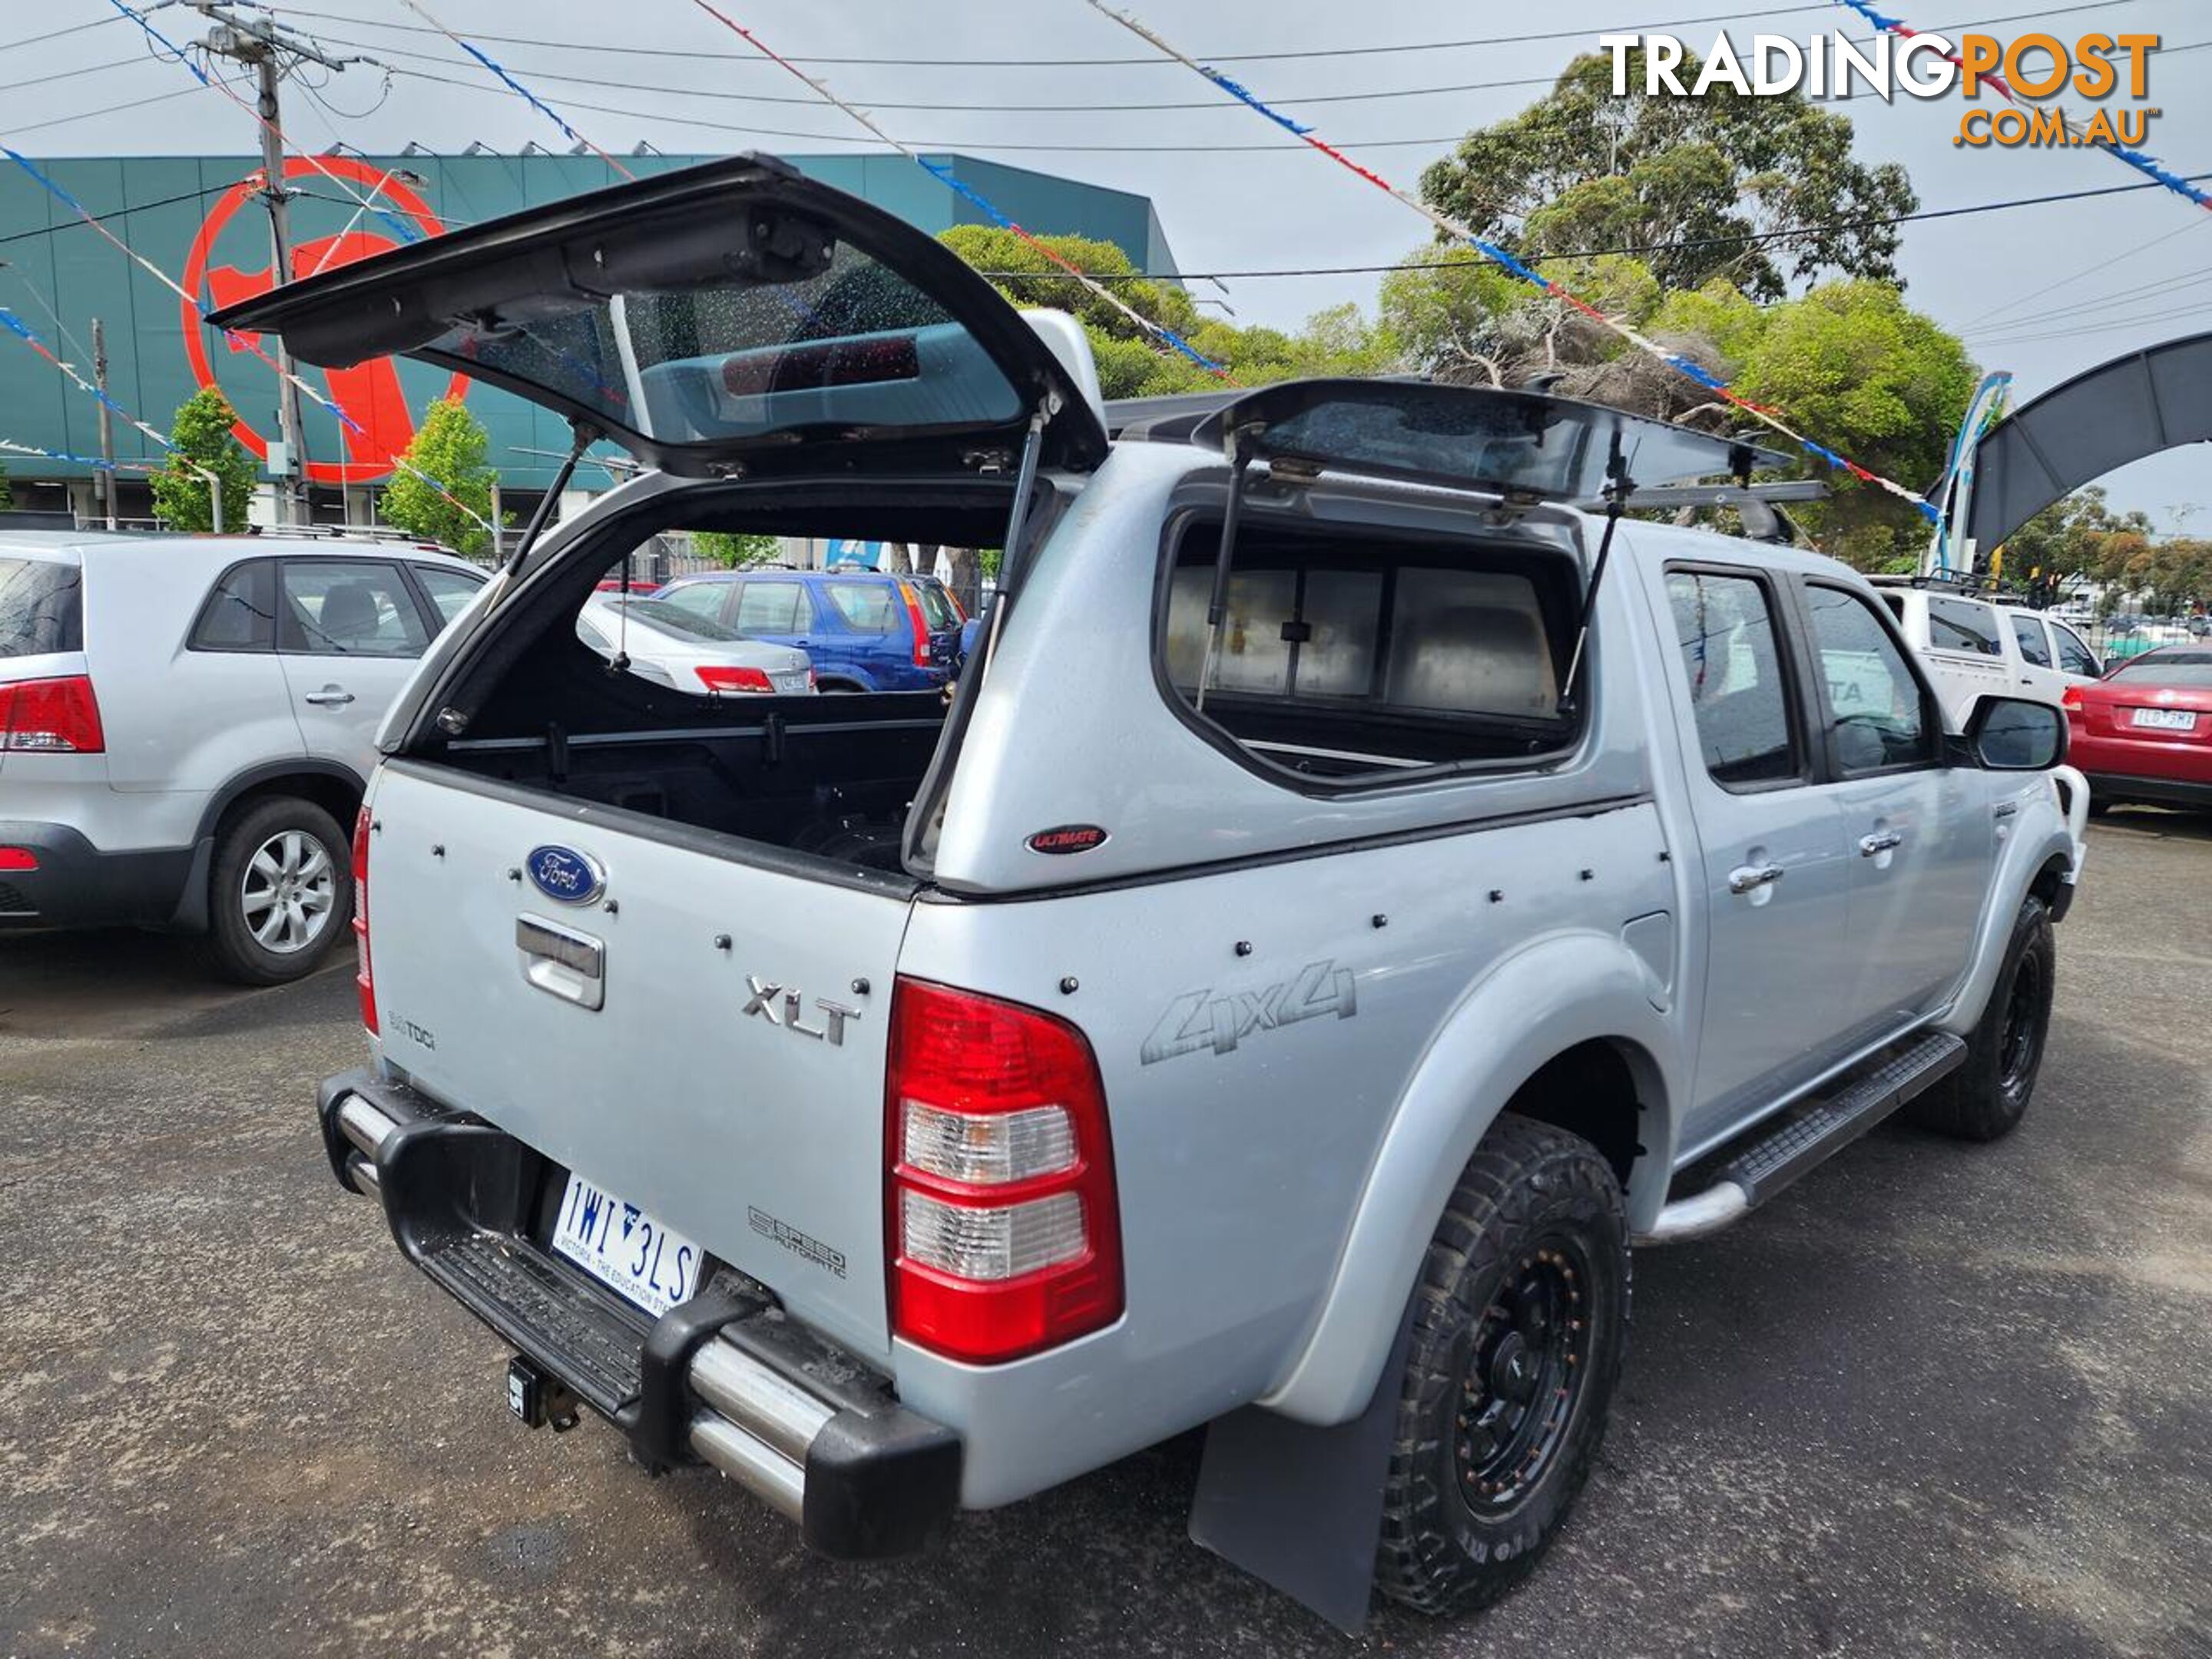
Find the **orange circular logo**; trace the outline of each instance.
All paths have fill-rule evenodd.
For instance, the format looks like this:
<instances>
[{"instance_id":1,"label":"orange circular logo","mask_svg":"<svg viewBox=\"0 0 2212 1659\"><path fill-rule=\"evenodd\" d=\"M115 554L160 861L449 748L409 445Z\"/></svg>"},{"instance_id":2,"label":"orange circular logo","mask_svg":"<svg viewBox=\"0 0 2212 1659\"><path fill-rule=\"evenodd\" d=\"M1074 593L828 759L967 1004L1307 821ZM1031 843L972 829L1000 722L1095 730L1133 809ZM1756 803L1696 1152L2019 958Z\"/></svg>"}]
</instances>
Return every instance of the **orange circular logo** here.
<instances>
[{"instance_id":1,"label":"orange circular logo","mask_svg":"<svg viewBox=\"0 0 2212 1659\"><path fill-rule=\"evenodd\" d=\"M354 424L335 423L343 459L309 459L303 471L307 482L327 485L369 483L391 475L393 459L414 439L415 427L396 361L386 356L329 371L297 368L307 385L326 384L325 394ZM193 240L182 283L211 310L249 299L275 286L265 226L260 222L258 177L237 183L216 201ZM295 197L291 206L293 277L297 280L400 246L389 225L360 204L323 199L320 193ZM313 191L317 181L334 198L331 178L345 180L390 217L409 221L427 237L442 234L446 227L414 191L374 163L342 155L285 158L285 181ZM196 383L203 388L222 385L210 347L211 338L230 358L246 358L262 378L249 401L224 389L235 410L248 401L274 406L275 372L251 355L243 340L275 356L275 342L248 333L229 341L207 327L192 303L180 302L186 352ZM233 431L248 451L265 462L269 441L241 412ZM465 397L469 378L456 372L440 396ZM302 395L302 417L312 428L327 423L317 420L318 404ZM301 234L302 222L334 221L328 234ZM258 230L258 265L225 262L253 248ZM256 210L247 223L231 229L234 217L249 204Z\"/></svg>"}]
</instances>

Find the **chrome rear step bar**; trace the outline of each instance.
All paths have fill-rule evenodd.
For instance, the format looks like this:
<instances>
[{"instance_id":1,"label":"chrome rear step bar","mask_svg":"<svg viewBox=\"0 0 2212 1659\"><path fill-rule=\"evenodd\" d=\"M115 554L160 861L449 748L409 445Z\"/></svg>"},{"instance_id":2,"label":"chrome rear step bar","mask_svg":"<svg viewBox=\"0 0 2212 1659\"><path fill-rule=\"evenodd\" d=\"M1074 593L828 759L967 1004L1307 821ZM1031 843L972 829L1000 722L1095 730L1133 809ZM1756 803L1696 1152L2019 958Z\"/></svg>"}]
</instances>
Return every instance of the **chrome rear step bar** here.
<instances>
[{"instance_id":1,"label":"chrome rear step bar","mask_svg":"<svg viewBox=\"0 0 2212 1659\"><path fill-rule=\"evenodd\" d=\"M1762 1128L1723 1166L1713 1185L1664 1206L1650 1229L1637 1236L1638 1244L1666 1244L1701 1237L1720 1231L1855 1141L1901 1107L1960 1066L1967 1055L1964 1041L1947 1032L1929 1032L1911 1041L1905 1048L1811 1107L1790 1114L1778 1126Z\"/></svg>"},{"instance_id":2,"label":"chrome rear step bar","mask_svg":"<svg viewBox=\"0 0 2212 1659\"><path fill-rule=\"evenodd\" d=\"M318 1095L325 1144L334 1170L349 1188L380 1200L403 1249L416 1265L518 1350L515 1364L591 1407L628 1437L645 1468L663 1470L694 1455L799 1525L808 1546L838 1559L883 1559L924 1548L957 1508L962 1450L957 1435L901 1405L887 1381L783 1313L763 1286L711 1285L645 1327L638 1310L581 1278L530 1237L529 1210L512 1194L530 1188L514 1160L535 1156L491 1126L444 1108L406 1086L358 1072L327 1080Z\"/></svg>"}]
</instances>

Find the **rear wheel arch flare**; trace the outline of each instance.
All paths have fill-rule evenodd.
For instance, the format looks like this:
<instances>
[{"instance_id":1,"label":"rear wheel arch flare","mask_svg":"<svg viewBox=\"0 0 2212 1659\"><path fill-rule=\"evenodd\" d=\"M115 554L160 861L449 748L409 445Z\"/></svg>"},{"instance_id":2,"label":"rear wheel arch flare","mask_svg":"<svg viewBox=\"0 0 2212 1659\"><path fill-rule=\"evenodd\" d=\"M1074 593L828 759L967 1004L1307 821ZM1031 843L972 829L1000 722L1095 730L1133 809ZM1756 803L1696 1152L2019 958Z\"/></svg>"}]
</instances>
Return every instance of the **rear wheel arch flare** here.
<instances>
[{"instance_id":1,"label":"rear wheel arch flare","mask_svg":"<svg viewBox=\"0 0 2212 1659\"><path fill-rule=\"evenodd\" d=\"M216 834L224 824L263 799L286 796L308 801L329 814L341 827L349 825L366 793L366 782L349 769L337 763L300 759L270 763L239 775L217 792L203 814L198 837L202 841Z\"/></svg>"}]
</instances>

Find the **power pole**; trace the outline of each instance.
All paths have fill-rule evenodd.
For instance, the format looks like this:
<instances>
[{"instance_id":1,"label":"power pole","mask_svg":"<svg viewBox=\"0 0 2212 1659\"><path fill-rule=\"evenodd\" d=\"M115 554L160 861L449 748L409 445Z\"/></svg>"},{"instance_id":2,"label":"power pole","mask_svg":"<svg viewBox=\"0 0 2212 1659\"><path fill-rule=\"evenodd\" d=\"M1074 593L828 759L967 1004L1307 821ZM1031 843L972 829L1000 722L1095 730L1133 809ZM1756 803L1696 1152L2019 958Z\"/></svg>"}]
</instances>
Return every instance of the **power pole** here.
<instances>
[{"instance_id":1,"label":"power pole","mask_svg":"<svg viewBox=\"0 0 2212 1659\"><path fill-rule=\"evenodd\" d=\"M273 283L280 286L292 280L289 220L289 190L285 183L278 88L283 77L304 60L337 71L351 64L374 64L367 57L332 58L309 40L273 22L242 16L212 0L189 0L215 26L202 44L207 52L251 65L256 70L264 187L260 192L270 220ZM280 465L275 465L276 517L280 526L307 523L309 514L304 495L305 435L294 361L280 337L274 356L279 367L278 409L283 453Z\"/></svg>"},{"instance_id":2,"label":"power pole","mask_svg":"<svg viewBox=\"0 0 2212 1659\"><path fill-rule=\"evenodd\" d=\"M118 526L113 439L110 410L105 398L108 388L108 367L102 320L95 316L91 322L91 340L94 361L94 382L102 395L98 412L98 426L100 455L106 465L96 480L105 511L106 528L113 532Z\"/></svg>"}]
</instances>

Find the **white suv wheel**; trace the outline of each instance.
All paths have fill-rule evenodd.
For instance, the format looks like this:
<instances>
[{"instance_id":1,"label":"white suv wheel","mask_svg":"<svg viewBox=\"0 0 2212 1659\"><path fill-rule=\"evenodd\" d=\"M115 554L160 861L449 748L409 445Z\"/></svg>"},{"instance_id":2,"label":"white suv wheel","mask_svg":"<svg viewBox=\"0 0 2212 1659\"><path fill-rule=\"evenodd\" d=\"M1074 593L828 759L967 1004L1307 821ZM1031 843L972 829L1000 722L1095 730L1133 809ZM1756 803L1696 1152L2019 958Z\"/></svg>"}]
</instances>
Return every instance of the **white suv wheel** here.
<instances>
[{"instance_id":1,"label":"white suv wheel","mask_svg":"<svg viewBox=\"0 0 2212 1659\"><path fill-rule=\"evenodd\" d=\"M332 856L326 848L299 830L286 830L265 840L247 862L240 886L240 902L247 927L256 941L271 952L285 956L307 948L319 939L327 925L337 897L337 875Z\"/></svg>"}]
</instances>

